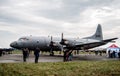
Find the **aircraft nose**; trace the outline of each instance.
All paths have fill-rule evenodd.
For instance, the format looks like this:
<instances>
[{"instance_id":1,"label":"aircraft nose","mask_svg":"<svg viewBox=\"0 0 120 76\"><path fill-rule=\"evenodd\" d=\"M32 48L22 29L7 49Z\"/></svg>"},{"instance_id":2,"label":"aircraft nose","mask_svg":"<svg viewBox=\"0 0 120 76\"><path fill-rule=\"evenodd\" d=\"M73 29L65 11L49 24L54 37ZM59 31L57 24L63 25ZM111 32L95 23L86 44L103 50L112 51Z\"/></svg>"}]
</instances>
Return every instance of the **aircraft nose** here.
<instances>
[{"instance_id":1,"label":"aircraft nose","mask_svg":"<svg viewBox=\"0 0 120 76\"><path fill-rule=\"evenodd\" d=\"M15 48L17 46L17 42L15 41L11 43L10 46Z\"/></svg>"}]
</instances>

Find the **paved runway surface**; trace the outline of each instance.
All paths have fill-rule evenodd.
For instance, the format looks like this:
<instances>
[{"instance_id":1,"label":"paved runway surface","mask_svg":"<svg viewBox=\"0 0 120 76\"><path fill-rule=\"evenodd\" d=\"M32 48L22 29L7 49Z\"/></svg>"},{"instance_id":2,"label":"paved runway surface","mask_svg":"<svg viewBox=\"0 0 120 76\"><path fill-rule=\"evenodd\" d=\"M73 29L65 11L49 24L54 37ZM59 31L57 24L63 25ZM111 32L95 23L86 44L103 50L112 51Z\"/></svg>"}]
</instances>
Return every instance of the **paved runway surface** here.
<instances>
[{"instance_id":1,"label":"paved runway surface","mask_svg":"<svg viewBox=\"0 0 120 76\"><path fill-rule=\"evenodd\" d=\"M118 60L118 58L108 58L106 55L100 56L99 55L97 56L93 54L78 54L80 55L76 55L74 56L72 61L88 61L86 60L91 61L97 61L112 60ZM7 54L9 55L4 55L1 57L0 58L0 63L19 63L23 62L23 59L22 54ZM40 55L39 60L39 62L63 62L63 56L61 55L50 56L48 55ZM27 62L35 63L34 62L34 56L32 53L27 60Z\"/></svg>"}]
</instances>

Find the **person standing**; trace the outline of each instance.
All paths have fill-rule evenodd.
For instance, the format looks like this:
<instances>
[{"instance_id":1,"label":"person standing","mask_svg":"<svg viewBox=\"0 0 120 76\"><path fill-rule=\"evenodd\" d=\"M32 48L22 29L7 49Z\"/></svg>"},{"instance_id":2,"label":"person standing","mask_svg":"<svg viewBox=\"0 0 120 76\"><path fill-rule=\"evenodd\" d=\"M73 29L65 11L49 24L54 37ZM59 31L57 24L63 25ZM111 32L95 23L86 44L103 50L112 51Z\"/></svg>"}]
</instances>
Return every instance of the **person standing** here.
<instances>
[{"instance_id":1,"label":"person standing","mask_svg":"<svg viewBox=\"0 0 120 76\"><path fill-rule=\"evenodd\" d=\"M40 49L39 50L38 46L34 52L35 58L35 63L39 63L38 62L39 57Z\"/></svg>"},{"instance_id":2,"label":"person standing","mask_svg":"<svg viewBox=\"0 0 120 76\"><path fill-rule=\"evenodd\" d=\"M26 48L27 58L29 58L29 56L30 52L28 48Z\"/></svg>"},{"instance_id":3,"label":"person standing","mask_svg":"<svg viewBox=\"0 0 120 76\"><path fill-rule=\"evenodd\" d=\"M66 62L66 57L67 51L66 50L62 52L64 53L63 57L63 61Z\"/></svg>"},{"instance_id":4,"label":"person standing","mask_svg":"<svg viewBox=\"0 0 120 76\"><path fill-rule=\"evenodd\" d=\"M102 56L102 50L99 51L100 54L98 55Z\"/></svg>"},{"instance_id":5,"label":"person standing","mask_svg":"<svg viewBox=\"0 0 120 76\"><path fill-rule=\"evenodd\" d=\"M0 56L2 56L2 50L0 50Z\"/></svg>"},{"instance_id":6,"label":"person standing","mask_svg":"<svg viewBox=\"0 0 120 76\"><path fill-rule=\"evenodd\" d=\"M120 50L118 53L118 57L120 60Z\"/></svg>"},{"instance_id":7,"label":"person standing","mask_svg":"<svg viewBox=\"0 0 120 76\"><path fill-rule=\"evenodd\" d=\"M64 52L64 56L63 59L64 57L63 61L65 62L68 61L68 56L69 58L68 54L69 56L69 49L65 49L67 50L63 51Z\"/></svg>"},{"instance_id":8,"label":"person standing","mask_svg":"<svg viewBox=\"0 0 120 76\"><path fill-rule=\"evenodd\" d=\"M22 49L23 55L23 61L26 62L26 59L28 55L28 50L24 48Z\"/></svg>"},{"instance_id":9,"label":"person standing","mask_svg":"<svg viewBox=\"0 0 120 76\"><path fill-rule=\"evenodd\" d=\"M108 52L108 57L111 58L110 50L111 51L110 49Z\"/></svg>"},{"instance_id":10,"label":"person standing","mask_svg":"<svg viewBox=\"0 0 120 76\"><path fill-rule=\"evenodd\" d=\"M72 55L72 50L71 50L68 55L68 61L72 61L73 53Z\"/></svg>"},{"instance_id":11,"label":"person standing","mask_svg":"<svg viewBox=\"0 0 120 76\"><path fill-rule=\"evenodd\" d=\"M112 56L114 59L115 57L115 51L113 51Z\"/></svg>"}]
</instances>

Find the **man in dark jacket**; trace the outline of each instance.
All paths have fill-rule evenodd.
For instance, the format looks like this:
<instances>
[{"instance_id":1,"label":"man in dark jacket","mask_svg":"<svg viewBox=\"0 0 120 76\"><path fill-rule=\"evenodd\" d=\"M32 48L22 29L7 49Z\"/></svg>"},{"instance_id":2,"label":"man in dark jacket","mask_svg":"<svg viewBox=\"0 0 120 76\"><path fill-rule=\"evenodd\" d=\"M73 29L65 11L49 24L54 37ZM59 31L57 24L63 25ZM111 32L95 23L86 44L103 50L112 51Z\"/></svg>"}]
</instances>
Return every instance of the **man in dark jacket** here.
<instances>
[{"instance_id":1,"label":"man in dark jacket","mask_svg":"<svg viewBox=\"0 0 120 76\"><path fill-rule=\"evenodd\" d=\"M0 56L2 56L2 50L0 50Z\"/></svg>"},{"instance_id":2,"label":"man in dark jacket","mask_svg":"<svg viewBox=\"0 0 120 76\"><path fill-rule=\"evenodd\" d=\"M118 53L118 57L120 60L120 50Z\"/></svg>"},{"instance_id":3,"label":"man in dark jacket","mask_svg":"<svg viewBox=\"0 0 120 76\"><path fill-rule=\"evenodd\" d=\"M38 46L34 52L35 58L35 63L39 63L38 62L39 57L40 49L39 50Z\"/></svg>"},{"instance_id":4,"label":"man in dark jacket","mask_svg":"<svg viewBox=\"0 0 120 76\"><path fill-rule=\"evenodd\" d=\"M26 62L26 58L28 57L28 50L29 49L25 48L23 50L22 48L23 54L23 61Z\"/></svg>"}]
</instances>

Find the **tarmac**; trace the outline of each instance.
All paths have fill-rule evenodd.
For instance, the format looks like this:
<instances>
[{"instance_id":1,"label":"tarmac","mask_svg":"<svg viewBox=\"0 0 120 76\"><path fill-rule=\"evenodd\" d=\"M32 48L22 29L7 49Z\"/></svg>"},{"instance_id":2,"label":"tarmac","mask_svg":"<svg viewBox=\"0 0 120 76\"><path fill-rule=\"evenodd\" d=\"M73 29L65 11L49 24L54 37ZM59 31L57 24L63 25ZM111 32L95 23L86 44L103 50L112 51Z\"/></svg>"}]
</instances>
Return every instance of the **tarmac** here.
<instances>
[{"instance_id":1,"label":"tarmac","mask_svg":"<svg viewBox=\"0 0 120 76\"><path fill-rule=\"evenodd\" d=\"M102 56L91 54L80 54L78 55L74 55L72 61L100 61L115 60L120 60L117 58L109 58L105 55L107 54L102 55ZM6 54L8 55L4 55L0 57L0 63L23 63L23 58L22 54ZM40 55L38 62L63 62L63 55L57 55L53 56L45 55ZM30 54L28 59L27 57L27 62L30 63L34 63L34 59L35 59L33 54L31 54Z\"/></svg>"}]
</instances>

